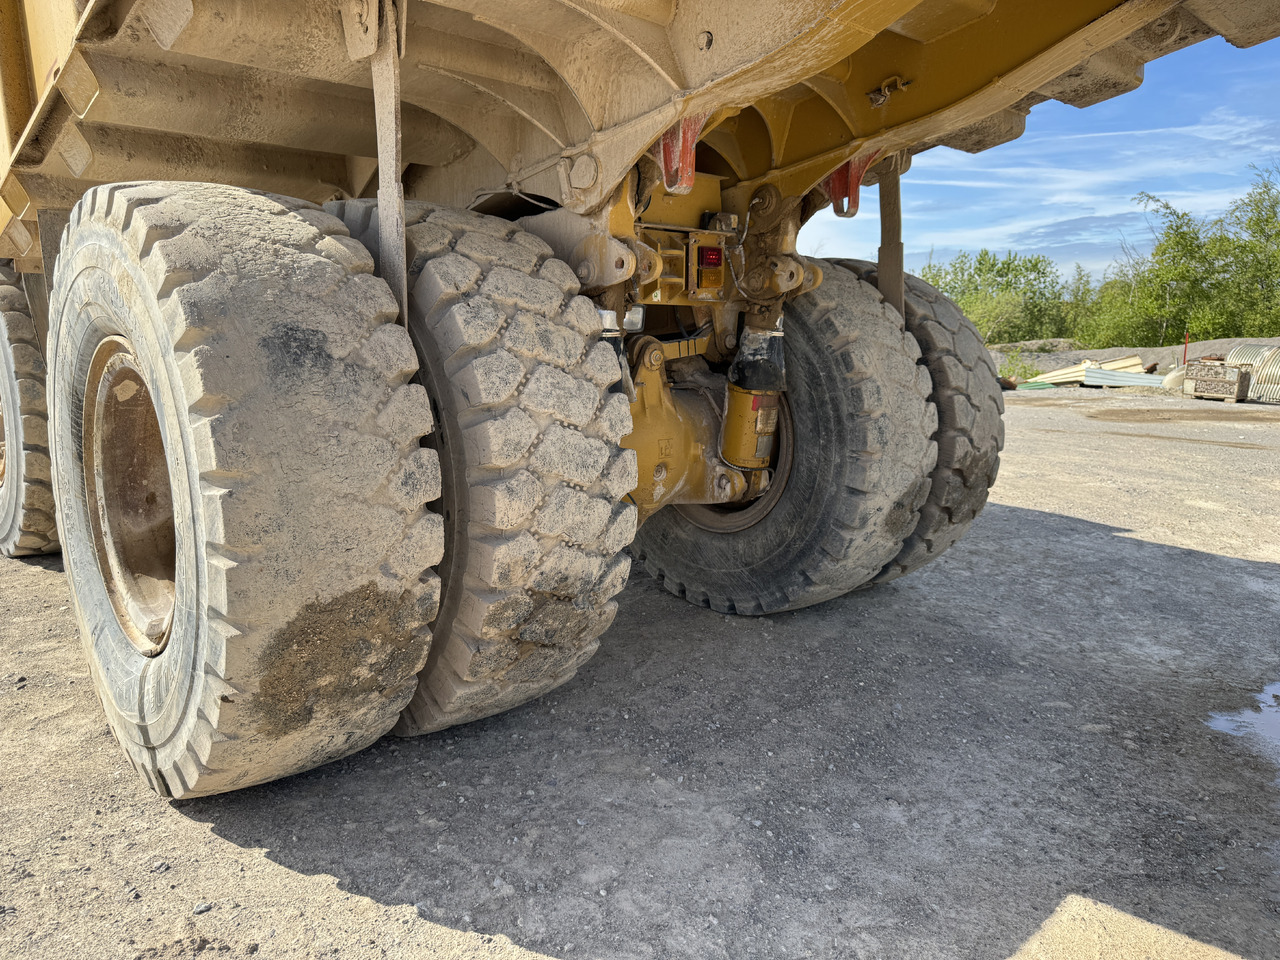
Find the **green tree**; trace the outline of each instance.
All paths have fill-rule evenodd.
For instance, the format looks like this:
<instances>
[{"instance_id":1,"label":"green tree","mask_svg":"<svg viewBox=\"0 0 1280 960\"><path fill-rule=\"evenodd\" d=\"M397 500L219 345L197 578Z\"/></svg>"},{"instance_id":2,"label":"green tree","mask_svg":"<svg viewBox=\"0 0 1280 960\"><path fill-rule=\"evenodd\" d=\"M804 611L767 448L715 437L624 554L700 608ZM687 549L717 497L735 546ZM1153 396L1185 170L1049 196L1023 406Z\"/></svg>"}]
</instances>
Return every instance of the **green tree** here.
<instances>
[{"instance_id":1,"label":"green tree","mask_svg":"<svg viewBox=\"0 0 1280 960\"><path fill-rule=\"evenodd\" d=\"M927 263L921 275L959 303L990 343L1068 337L1090 347L1172 345L1190 339L1280 336L1280 166L1257 168L1251 188L1218 218L1199 218L1148 192L1135 198L1155 218L1156 229L1151 253L1142 255L1130 247L1107 270L1098 286L1079 264L1065 281L1049 258L1008 252L1001 258L984 249L975 256L963 251L946 264Z\"/></svg>"},{"instance_id":2,"label":"green tree","mask_svg":"<svg viewBox=\"0 0 1280 960\"><path fill-rule=\"evenodd\" d=\"M984 248L975 257L963 251L946 264L927 263L921 276L956 301L989 342L1007 342L1064 336L1067 314L1064 307L1065 285L1054 263L1045 256L1020 254L1010 251L1001 258Z\"/></svg>"},{"instance_id":3,"label":"green tree","mask_svg":"<svg viewBox=\"0 0 1280 960\"><path fill-rule=\"evenodd\" d=\"M1151 253L1143 257L1130 250L1110 271L1109 284L1113 284L1085 324L1082 338L1094 346L1130 345L1134 346L1173 345L1188 337L1195 340L1235 337L1268 337L1280 334L1280 172L1275 167L1255 170L1255 179L1246 195L1233 202L1225 214L1216 218L1198 218L1149 193L1137 198L1157 219L1159 227Z\"/></svg>"}]
</instances>

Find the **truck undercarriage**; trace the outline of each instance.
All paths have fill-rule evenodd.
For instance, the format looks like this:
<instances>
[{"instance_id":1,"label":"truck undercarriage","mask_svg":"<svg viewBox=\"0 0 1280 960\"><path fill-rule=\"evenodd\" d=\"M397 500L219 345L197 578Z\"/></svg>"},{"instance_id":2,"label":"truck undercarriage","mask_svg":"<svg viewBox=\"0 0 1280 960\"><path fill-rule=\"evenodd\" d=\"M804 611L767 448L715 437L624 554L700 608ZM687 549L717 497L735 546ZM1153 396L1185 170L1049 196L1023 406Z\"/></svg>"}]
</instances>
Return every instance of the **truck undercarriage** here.
<instances>
[{"instance_id":1,"label":"truck undercarriage","mask_svg":"<svg viewBox=\"0 0 1280 960\"><path fill-rule=\"evenodd\" d=\"M389 730L419 734L495 713L560 685L590 656L613 617L634 556L678 595L725 613L765 614L808 605L911 572L954 544L982 508L999 463L1001 399L982 339L950 300L903 271L899 183L916 153L942 145L976 153L1020 136L1035 105L1053 99L1083 108L1138 87L1146 62L1218 34L1243 47L1280 35L1280 13L1269 0L1095 0L1051 6L1026 0L455 0L5 0L0 3L0 126L8 156L0 172L0 375L0 548L8 555L64 549L92 671L115 735L149 783L174 797L218 792L288 774L353 751ZM881 245L876 261L806 259L795 248L800 227L823 208L853 217L863 185L881 190Z\"/></svg>"}]
</instances>

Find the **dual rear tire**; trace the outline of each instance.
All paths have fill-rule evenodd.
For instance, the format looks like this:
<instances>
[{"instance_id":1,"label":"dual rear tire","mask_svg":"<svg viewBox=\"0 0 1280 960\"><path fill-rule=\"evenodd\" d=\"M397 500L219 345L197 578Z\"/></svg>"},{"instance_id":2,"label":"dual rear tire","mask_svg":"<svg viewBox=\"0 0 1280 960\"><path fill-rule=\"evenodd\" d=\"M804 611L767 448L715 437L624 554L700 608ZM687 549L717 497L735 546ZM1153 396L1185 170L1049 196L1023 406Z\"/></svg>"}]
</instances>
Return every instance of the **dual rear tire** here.
<instances>
[{"instance_id":1,"label":"dual rear tire","mask_svg":"<svg viewBox=\"0 0 1280 960\"><path fill-rule=\"evenodd\" d=\"M369 252L337 217L302 202L210 185L147 183L95 188L73 209L50 297L52 476L69 580L91 672L111 729L132 763L157 792L179 798L213 794L289 775L358 750L387 732L423 733L511 708L564 682L592 654L618 608L612 598L626 581L636 508L618 501L635 486L635 456L617 443L632 427L616 351L601 339L601 318L545 244L501 220L413 204L410 237L415 290L408 332ZM372 208L353 203L341 213L367 228Z\"/></svg>"},{"instance_id":2,"label":"dual rear tire","mask_svg":"<svg viewBox=\"0 0 1280 960\"><path fill-rule=\"evenodd\" d=\"M50 300L52 470L68 575L90 669L113 733L140 774L160 793L182 798L221 792L295 773L363 748L391 728L410 699L428 650L440 587L430 568L443 552L443 519L425 507L439 492L438 458L418 442L432 423L424 389L411 382L418 363L385 284L373 276L373 260L338 220L304 203L212 185L150 183L93 188L76 207L63 239Z\"/></svg>"},{"instance_id":3,"label":"dual rear tire","mask_svg":"<svg viewBox=\"0 0 1280 960\"><path fill-rule=\"evenodd\" d=\"M218 793L298 772L360 749L388 731L419 734L503 711L560 685L594 652L628 576L637 510L624 499L637 483L635 454L619 445L632 426L617 355L572 273L543 242L503 220L413 202L408 206L409 330L396 325L397 307L376 272L376 206L363 201L332 205L327 212L298 201L209 185L144 183L93 188L72 213L50 293L50 390L0 396L6 410L22 408L22 428L47 409L55 444L46 501L23 503L12 550L53 548L53 489L73 596L93 677L114 735L155 790L178 798ZM833 264L822 287L787 307L786 469L775 491L734 518L668 508L648 520L632 550L673 592L722 612L760 614L807 606L902 572L944 550L982 505L998 442L998 411L966 434L987 459L962 458L934 373L938 345L904 322L856 273ZM7 345L30 343L15 297L0 283ZM10 381L34 383L40 351L8 346ZM972 352L964 324L934 301L929 323ZM956 473L975 476L961 511L942 516ZM35 432L21 446L26 477L41 480ZM952 394L986 390L979 364L972 382L947 381ZM44 509L43 540L30 536Z\"/></svg>"},{"instance_id":4,"label":"dual rear tire","mask_svg":"<svg viewBox=\"0 0 1280 960\"><path fill-rule=\"evenodd\" d=\"M954 303L918 278L908 277L905 317L886 304L876 289L874 265L859 261L826 262L821 287L787 304L784 316L787 388L775 483L781 485L757 502L710 519L706 509L664 509L644 523L632 549L648 571L679 597L723 613L766 614L804 607L904 575L935 559L961 537L985 504L1003 444L1002 405L994 368L979 334Z\"/></svg>"},{"instance_id":5,"label":"dual rear tire","mask_svg":"<svg viewBox=\"0 0 1280 960\"><path fill-rule=\"evenodd\" d=\"M52 484L47 422L46 363L21 278L6 262L0 262L0 555L11 557L52 553L59 551Z\"/></svg>"}]
</instances>

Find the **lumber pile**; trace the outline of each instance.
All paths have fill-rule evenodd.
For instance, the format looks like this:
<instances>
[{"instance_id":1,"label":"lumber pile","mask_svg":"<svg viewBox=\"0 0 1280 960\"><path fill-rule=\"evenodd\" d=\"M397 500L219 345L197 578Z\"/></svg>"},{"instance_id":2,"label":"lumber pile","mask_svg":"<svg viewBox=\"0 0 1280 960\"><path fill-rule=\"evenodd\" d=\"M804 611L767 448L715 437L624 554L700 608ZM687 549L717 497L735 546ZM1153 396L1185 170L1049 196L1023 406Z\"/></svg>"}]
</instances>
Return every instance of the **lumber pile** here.
<instances>
[{"instance_id":1,"label":"lumber pile","mask_svg":"<svg viewBox=\"0 0 1280 960\"><path fill-rule=\"evenodd\" d=\"M1145 375L1145 365L1140 356L1136 354L1111 360L1099 361L1085 360L1078 364L1056 370L1028 379L1026 383L1042 383L1055 386L1084 385L1091 370L1095 373L1109 372L1141 376ZM1104 375L1100 377L1095 376L1094 381L1101 385L1100 380L1110 379ZM1155 382L1161 379L1157 377L1151 377ZM1107 383L1108 386L1117 384Z\"/></svg>"}]
</instances>

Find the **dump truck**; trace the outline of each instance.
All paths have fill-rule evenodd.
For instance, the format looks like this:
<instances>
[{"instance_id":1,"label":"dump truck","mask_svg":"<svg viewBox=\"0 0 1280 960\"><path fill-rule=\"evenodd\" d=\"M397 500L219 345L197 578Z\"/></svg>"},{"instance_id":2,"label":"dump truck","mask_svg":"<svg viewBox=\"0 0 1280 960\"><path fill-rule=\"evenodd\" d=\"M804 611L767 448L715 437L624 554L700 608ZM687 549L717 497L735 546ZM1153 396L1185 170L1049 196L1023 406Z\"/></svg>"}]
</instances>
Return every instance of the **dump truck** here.
<instances>
[{"instance_id":1,"label":"dump truck","mask_svg":"<svg viewBox=\"0 0 1280 960\"><path fill-rule=\"evenodd\" d=\"M153 790L177 798L223 793L304 770L359 750L385 734L425 734L507 710L564 683L599 647L634 561L690 603L731 615L765 615L821 602L911 573L956 543L984 505L1002 447L1001 397L983 340L954 303L903 269L900 182L916 153L941 146L977 152L1019 137L1034 106L1053 99L1083 108L1139 86L1146 62L1218 34L1243 47L1280 34L1280 7L1258 0L362 0L0 0L0 411L0 551L11 557L61 551L92 680L119 746ZM799 228L822 209L853 217L863 185L880 190L881 246L866 259L812 260L796 252Z\"/></svg>"}]
</instances>

